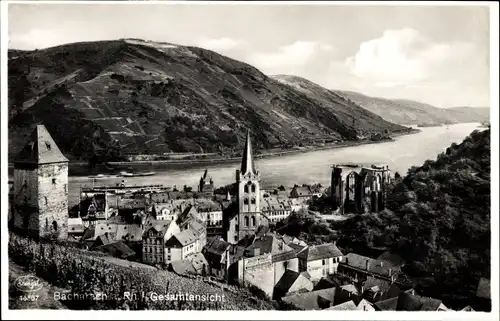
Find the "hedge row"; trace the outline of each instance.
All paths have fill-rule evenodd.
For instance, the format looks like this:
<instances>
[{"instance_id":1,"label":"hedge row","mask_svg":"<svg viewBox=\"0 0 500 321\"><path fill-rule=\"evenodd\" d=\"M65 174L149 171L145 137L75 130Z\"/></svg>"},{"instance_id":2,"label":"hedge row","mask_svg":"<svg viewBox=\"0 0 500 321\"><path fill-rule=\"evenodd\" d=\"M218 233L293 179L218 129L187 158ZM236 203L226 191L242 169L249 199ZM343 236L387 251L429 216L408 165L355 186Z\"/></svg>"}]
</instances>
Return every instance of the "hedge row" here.
<instances>
[{"instance_id":1,"label":"hedge row","mask_svg":"<svg viewBox=\"0 0 500 321\"><path fill-rule=\"evenodd\" d=\"M146 309L165 310L267 310L276 308L275 304L269 301L258 299L247 290L229 291L206 283L201 280L196 280L180 277L171 272L137 267L124 267L108 262L99 254L58 244L45 244L11 233L9 241L9 258L14 262L22 266L53 285L67 289L69 294L76 299L64 301L65 305L72 309L84 310L91 309L121 309L142 310ZM205 301L173 300L152 300L151 294L170 294L183 293L205 295L224 295L224 300L213 302ZM128 292L129 296L124 295Z\"/></svg>"}]
</instances>

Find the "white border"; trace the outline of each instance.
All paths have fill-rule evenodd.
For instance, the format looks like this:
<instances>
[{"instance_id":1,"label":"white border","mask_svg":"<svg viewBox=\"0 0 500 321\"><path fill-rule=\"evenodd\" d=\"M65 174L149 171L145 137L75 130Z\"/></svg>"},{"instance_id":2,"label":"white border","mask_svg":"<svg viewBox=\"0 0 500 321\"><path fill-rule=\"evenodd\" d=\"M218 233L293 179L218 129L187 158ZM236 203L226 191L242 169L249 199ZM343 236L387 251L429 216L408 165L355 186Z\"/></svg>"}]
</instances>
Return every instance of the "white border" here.
<instances>
[{"instance_id":1,"label":"white border","mask_svg":"<svg viewBox=\"0 0 500 321\"><path fill-rule=\"evenodd\" d=\"M499 192L498 178L499 150L499 102L498 98L499 78L499 67L498 63L499 51L499 15L497 2L462 2L424 1L418 2L406 1L383 2L377 1L339 1L335 2L321 1L300 2L296 1L271 2L257 1L252 2L220 1L128 1L121 2L94 1L0 1L1 41L1 125L1 167L2 187L1 200L2 262L1 266L2 276L2 319L31 319L36 318L49 320L64 319L83 319L87 320L106 319L166 319L185 320L189 319L240 320L250 319L327 320L347 319L352 320L423 320L468 320L473 319L490 320L498 320L499 302L499 219L498 215L499 203L497 196ZM492 155L491 160L491 193L492 197L491 218L492 245L491 250L491 287L492 309L493 313L465 312L379 312L367 314L366 312L339 312L330 313L323 311L247 311L243 313L239 311L104 311L36 310L8 310L8 267L7 248L8 238L6 217L8 201L7 181L8 175L7 149L8 145L7 114L7 83L8 9L8 4L87 4L142 5L160 4L169 5L173 4L194 5L200 4L209 5L281 5L285 4L302 5L402 5L476 6L486 6L490 8L490 100L492 133L491 140Z\"/></svg>"}]
</instances>

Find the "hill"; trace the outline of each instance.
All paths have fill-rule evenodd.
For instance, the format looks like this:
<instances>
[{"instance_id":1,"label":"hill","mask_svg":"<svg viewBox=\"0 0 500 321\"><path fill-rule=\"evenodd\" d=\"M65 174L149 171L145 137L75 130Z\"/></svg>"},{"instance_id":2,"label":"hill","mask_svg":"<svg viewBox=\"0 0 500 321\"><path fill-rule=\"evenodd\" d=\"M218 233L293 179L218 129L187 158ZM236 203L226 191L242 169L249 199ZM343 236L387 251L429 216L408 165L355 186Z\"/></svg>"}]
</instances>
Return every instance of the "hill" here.
<instances>
[{"instance_id":1,"label":"hill","mask_svg":"<svg viewBox=\"0 0 500 321\"><path fill-rule=\"evenodd\" d=\"M43 122L59 144L62 151L72 159L87 159L96 153L113 159L127 153L199 152L231 153L242 148L247 127L252 130L256 148L287 148L300 143L329 140L355 140L360 133L369 133L404 130L404 127L388 122L355 104L327 91L308 94L285 85L265 75L254 67L205 49L131 39L77 43L28 52L10 51L8 65L9 79L9 156L15 155L34 125ZM353 119L361 120L353 123Z\"/></svg>"},{"instance_id":2,"label":"hill","mask_svg":"<svg viewBox=\"0 0 500 321\"><path fill-rule=\"evenodd\" d=\"M367 96L362 94L350 91L333 91L343 97L380 116L384 119L393 123L410 125L412 124L435 125L460 123L471 122L488 122L490 119L488 107L467 107L445 108L439 108L426 104L410 100L396 99L387 99Z\"/></svg>"},{"instance_id":3,"label":"hill","mask_svg":"<svg viewBox=\"0 0 500 321\"><path fill-rule=\"evenodd\" d=\"M374 249L389 249L404 258L407 263L404 272L416 282L419 293L428 296L442 299L448 307L463 308L475 294L476 288L480 277L490 279L490 244L491 240L490 219L491 212L490 177L490 129L482 131L475 131L460 144L453 144L435 160L429 160L419 167L412 167L404 178L399 180L388 193L388 210L377 214L369 214L357 215L347 220L328 224L303 214L290 216L278 230L291 235L298 235L312 242L335 241L346 252L353 252L374 257Z\"/></svg>"}]
</instances>

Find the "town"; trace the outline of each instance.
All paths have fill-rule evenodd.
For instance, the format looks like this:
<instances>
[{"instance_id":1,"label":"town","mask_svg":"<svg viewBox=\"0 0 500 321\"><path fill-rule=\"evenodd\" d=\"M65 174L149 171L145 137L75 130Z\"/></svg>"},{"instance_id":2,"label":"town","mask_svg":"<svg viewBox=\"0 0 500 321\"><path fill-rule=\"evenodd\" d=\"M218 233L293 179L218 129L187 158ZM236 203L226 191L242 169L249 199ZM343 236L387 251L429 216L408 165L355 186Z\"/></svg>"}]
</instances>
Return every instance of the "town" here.
<instances>
[{"instance_id":1,"label":"town","mask_svg":"<svg viewBox=\"0 0 500 321\"><path fill-rule=\"evenodd\" d=\"M81 189L76 214L70 213L68 202L68 161L44 126L38 125L14 162L13 185L10 190L9 227L11 231L36 238L57 239L76 244L89 251L103 252L119 259L134 261L172 271L181 276L197 275L214 279L219 282L259 288L269 299L287 303L295 309L306 310L411 311L451 311L441 300L422 296L417 293L412 282L403 273L404 259L387 251L376 257L368 257L353 253L344 253L335 242L312 245L298 238L276 232L275 226L295 213L306 212L321 218L322 214L313 211L308 207L317 199L327 195L334 210L328 216L338 217L383 211L386 206L388 184L394 179L388 165L332 164L330 187L311 185L280 186L272 189L261 189L262 174L255 166L250 132L247 133L241 164L235 173L235 183L216 189L216 179L205 169L195 190L187 187L182 190L173 187L160 185L128 186L124 182L116 186L97 186ZM480 279L476 298L480 303L491 299L482 289L489 288L489 280ZM466 306L463 311L473 311L474 307Z\"/></svg>"}]
</instances>

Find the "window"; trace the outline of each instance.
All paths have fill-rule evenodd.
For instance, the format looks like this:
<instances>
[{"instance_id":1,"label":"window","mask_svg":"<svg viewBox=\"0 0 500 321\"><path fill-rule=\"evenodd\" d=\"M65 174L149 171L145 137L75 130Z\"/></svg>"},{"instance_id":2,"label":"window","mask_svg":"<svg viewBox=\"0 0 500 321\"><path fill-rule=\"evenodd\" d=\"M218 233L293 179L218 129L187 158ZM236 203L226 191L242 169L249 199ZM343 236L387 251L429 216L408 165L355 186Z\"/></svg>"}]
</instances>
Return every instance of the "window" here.
<instances>
[{"instance_id":1,"label":"window","mask_svg":"<svg viewBox=\"0 0 500 321\"><path fill-rule=\"evenodd\" d=\"M169 247L167 251L169 253L171 253L171 249Z\"/></svg>"},{"instance_id":2,"label":"window","mask_svg":"<svg viewBox=\"0 0 500 321\"><path fill-rule=\"evenodd\" d=\"M256 199L254 198L251 199L251 204L256 204Z\"/></svg>"},{"instance_id":3,"label":"window","mask_svg":"<svg viewBox=\"0 0 500 321\"><path fill-rule=\"evenodd\" d=\"M56 184L56 180L54 177L52 180L52 184Z\"/></svg>"},{"instance_id":4,"label":"window","mask_svg":"<svg viewBox=\"0 0 500 321\"><path fill-rule=\"evenodd\" d=\"M244 188L244 192L246 193L250 192L249 191L248 185L245 185Z\"/></svg>"},{"instance_id":5,"label":"window","mask_svg":"<svg viewBox=\"0 0 500 321\"><path fill-rule=\"evenodd\" d=\"M254 216L252 216L251 220L252 226L255 226L256 224L256 220Z\"/></svg>"},{"instance_id":6,"label":"window","mask_svg":"<svg viewBox=\"0 0 500 321\"><path fill-rule=\"evenodd\" d=\"M53 221L52 224L54 231L57 232L58 226L57 227L57 222L55 221Z\"/></svg>"},{"instance_id":7,"label":"window","mask_svg":"<svg viewBox=\"0 0 500 321\"><path fill-rule=\"evenodd\" d=\"M167 257L168 262L169 261L171 260L171 256L169 254Z\"/></svg>"},{"instance_id":8,"label":"window","mask_svg":"<svg viewBox=\"0 0 500 321\"><path fill-rule=\"evenodd\" d=\"M244 198L244 204L247 205L248 205L248 198Z\"/></svg>"},{"instance_id":9,"label":"window","mask_svg":"<svg viewBox=\"0 0 500 321\"><path fill-rule=\"evenodd\" d=\"M322 260L322 265L326 265L326 260Z\"/></svg>"},{"instance_id":10,"label":"window","mask_svg":"<svg viewBox=\"0 0 500 321\"><path fill-rule=\"evenodd\" d=\"M245 216L244 219L244 226L247 227L249 226L249 220L248 216Z\"/></svg>"},{"instance_id":11,"label":"window","mask_svg":"<svg viewBox=\"0 0 500 321\"><path fill-rule=\"evenodd\" d=\"M254 184L252 184L251 187L252 192L255 193L256 191L256 185Z\"/></svg>"},{"instance_id":12,"label":"window","mask_svg":"<svg viewBox=\"0 0 500 321\"><path fill-rule=\"evenodd\" d=\"M49 150L51 150L51 146L50 143L46 142L45 143L47 150L51 151Z\"/></svg>"}]
</instances>

